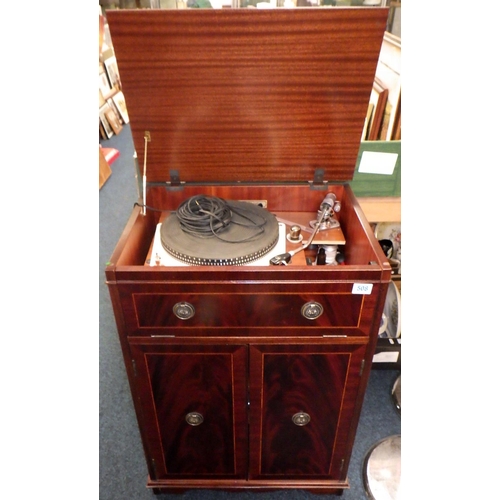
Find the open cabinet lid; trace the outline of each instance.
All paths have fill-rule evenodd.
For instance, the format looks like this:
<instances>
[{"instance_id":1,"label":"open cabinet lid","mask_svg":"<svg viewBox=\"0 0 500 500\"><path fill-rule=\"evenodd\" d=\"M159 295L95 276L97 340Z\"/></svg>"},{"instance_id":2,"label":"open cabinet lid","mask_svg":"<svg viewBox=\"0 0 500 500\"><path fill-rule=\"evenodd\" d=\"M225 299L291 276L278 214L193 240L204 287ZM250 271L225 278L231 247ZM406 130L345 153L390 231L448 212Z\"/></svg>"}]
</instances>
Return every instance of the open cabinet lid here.
<instances>
[{"instance_id":1,"label":"open cabinet lid","mask_svg":"<svg viewBox=\"0 0 500 500\"><path fill-rule=\"evenodd\" d=\"M146 148L148 182L169 181L173 170L183 182L302 182L311 180L318 169L324 170L324 179L330 181L352 180L388 13L388 8L333 8L256 9L108 10L107 16L139 163L143 165Z\"/></svg>"}]
</instances>

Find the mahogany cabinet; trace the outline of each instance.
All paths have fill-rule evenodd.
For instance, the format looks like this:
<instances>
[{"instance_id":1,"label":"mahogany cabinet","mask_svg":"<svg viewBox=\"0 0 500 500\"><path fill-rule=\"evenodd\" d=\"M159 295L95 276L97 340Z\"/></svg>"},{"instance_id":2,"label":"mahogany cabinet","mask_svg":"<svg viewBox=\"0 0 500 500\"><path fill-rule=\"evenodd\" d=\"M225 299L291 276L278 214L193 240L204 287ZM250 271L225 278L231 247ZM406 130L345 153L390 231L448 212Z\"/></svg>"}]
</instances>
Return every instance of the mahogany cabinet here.
<instances>
[{"instance_id":1,"label":"mahogany cabinet","mask_svg":"<svg viewBox=\"0 0 500 500\"><path fill-rule=\"evenodd\" d=\"M166 11L108 11L108 19L137 153L141 195L110 259L106 276L149 472L147 486L158 492L202 488L236 490L301 488L317 492L340 493L349 486L347 472L391 273L390 267L348 183L352 177L388 9L326 9L241 9ZM285 237L260 260L243 265L190 265L157 259L154 249L159 229L185 200L199 194L259 204L277 219ZM337 241L343 259L323 266L315 263L316 250L326 241L319 231L310 246L292 256L287 265L271 265L269 261L277 252L297 250L297 242L289 239L295 221L314 220L327 193L339 202Z\"/></svg>"},{"instance_id":2,"label":"mahogany cabinet","mask_svg":"<svg viewBox=\"0 0 500 500\"><path fill-rule=\"evenodd\" d=\"M216 478L221 485L233 484L233 480L240 480L240 488L259 480L266 482L287 479L289 486L294 482L305 487L310 480L322 480L330 486L332 480L343 483L349 448L349 432L354 414L363 361L366 355L366 345L325 343L287 344L200 343L196 344L166 343L158 340L153 342L138 341L131 343L130 350L134 365L134 378L141 404L140 421L152 475L150 485L162 486L164 480L181 481L191 479L210 488Z\"/></svg>"}]
</instances>

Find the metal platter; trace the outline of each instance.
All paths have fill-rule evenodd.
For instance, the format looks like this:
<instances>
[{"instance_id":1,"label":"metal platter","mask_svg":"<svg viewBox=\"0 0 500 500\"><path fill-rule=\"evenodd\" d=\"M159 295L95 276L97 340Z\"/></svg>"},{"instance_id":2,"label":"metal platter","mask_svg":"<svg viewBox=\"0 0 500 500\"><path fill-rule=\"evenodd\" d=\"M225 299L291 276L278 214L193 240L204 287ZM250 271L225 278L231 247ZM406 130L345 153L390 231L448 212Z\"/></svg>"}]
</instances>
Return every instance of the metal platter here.
<instances>
[{"instance_id":1,"label":"metal platter","mask_svg":"<svg viewBox=\"0 0 500 500\"><path fill-rule=\"evenodd\" d=\"M279 238L279 226L276 217L264 208L249 202L231 200L226 202L231 211L231 221L226 227L210 237L203 237L184 231L178 213L171 214L163 223L161 227L161 242L163 247L169 254L183 262L193 265L209 265L216 266L243 265L256 260L266 254L276 246Z\"/></svg>"}]
</instances>

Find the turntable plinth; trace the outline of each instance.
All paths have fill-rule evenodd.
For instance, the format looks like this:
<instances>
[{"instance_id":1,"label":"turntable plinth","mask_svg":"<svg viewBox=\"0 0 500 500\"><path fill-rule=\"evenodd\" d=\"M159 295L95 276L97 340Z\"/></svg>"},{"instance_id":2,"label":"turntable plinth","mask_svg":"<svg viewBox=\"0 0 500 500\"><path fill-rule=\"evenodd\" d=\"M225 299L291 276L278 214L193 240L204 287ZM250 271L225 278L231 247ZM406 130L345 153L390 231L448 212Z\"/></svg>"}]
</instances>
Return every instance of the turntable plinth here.
<instances>
[{"instance_id":1,"label":"turntable plinth","mask_svg":"<svg viewBox=\"0 0 500 500\"><path fill-rule=\"evenodd\" d=\"M283 230L280 234L283 243L274 248L256 262L250 263L248 265L268 265L270 258L278 253L287 251L288 252L295 250L307 241L313 231L310 222L316 220L317 214L310 212L278 212L274 214L279 222L283 224ZM288 265L292 266L302 266L307 264L306 255L311 262L315 260L318 245L345 245L346 241L340 226L319 231L312 241L310 248L303 252L297 253ZM159 227L158 227L152 242L145 261L145 265L187 265L187 264L173 257L169 258L164 250L161 256L154 250L159 248ZM291 231L292 227L298 225L301 229L301 238L296 242L286 237ZM159 218L158 224L160 225L171 215L170 212L162 212Z\"/></svg>"},{"instance_id":2,"label":"turntable plinth","mask_svg":"<svg viewBox=\"0 0 500 500\"><path fill-rule=\"evenodd\" d=\"M348 183L353 173L369 97L387 17L387 9L260 9L108 10L107 14L140 167L147 163L146 200L141 198L133 211L105 271L149 473L146 485L156 492L174 492L188 489L247 490L305 489L319 493L341 493L348 485L349 463L392 271ZM268 212L304 226L314 217L328 192L342 204L338 216L345 260L342 265L311 265L306 250L294 256L288 266L258 265L149 265L157 225L186 199L202 194L229 200L265 201Z\"/></svg>"}]
</instances>

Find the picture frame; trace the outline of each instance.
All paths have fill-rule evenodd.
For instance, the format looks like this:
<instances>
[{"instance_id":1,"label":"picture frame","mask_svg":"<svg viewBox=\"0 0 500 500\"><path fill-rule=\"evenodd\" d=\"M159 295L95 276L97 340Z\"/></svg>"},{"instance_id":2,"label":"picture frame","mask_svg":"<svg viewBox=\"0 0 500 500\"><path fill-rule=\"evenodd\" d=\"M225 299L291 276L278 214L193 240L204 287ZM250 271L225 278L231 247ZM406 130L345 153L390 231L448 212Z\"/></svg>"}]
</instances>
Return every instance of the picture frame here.
<instances>
[{"instance_id":1,"label":"picture frame","mask_svg":"<svg viewBox=\"0 0 500 500\"><path fill-rule=\"evenodd\" d=\"M99 88L101 92L104 99L107 99L111 94L113 89L112 88L108 79L107 72L103 72L99 74Z\"/></svg>"},{"instance_id":2,"label":"picture frame","mask_svg":"<svg viewBox=\"0 0 500 500\"><path fill-rule=\"evenodd\" d=\"M123 127L119 119L119 118L111 106L108 105L108 109L104 112L106 118L114 133L118 135L121 131Z\"/></svg>"},{"instance_id":3,"label":"picture frame","mask_svg":"<svg viewBox=\"0 0 500 500\"><path fill-rule=\"evenodd\" d=\"M117 63L116 57L114 55L104 59L103 63L105 67L108 78L112 88L117 89L121 88L121 83Z\"/></svg>"},{"instance_id":4,"label":"picture frame","mask_svg":"<svg viewBox=\"0 0 500 500\"><path fill-rule=\"evenodd\" d=\"M372 119L374 106L373 102L369 102L367 113L365 117L364 125L362 135L362 141L367 140L368 140L368 135L369 129Z\"/></svg>"},{"instance_id":5,"label":"picture frame","mask_svg":"<svg viewBox=\"0 0 500 500\"><path fill-rule=\"evenodd\" d=\"M369 103L373 103L373 111L368 133L368 140L379 140L381 132L388 96L388 89L385 88L375 79L372 90Z\"/></svg>"},{"instance_id":6,"label":"picture frame","mask_svg":"<svg viewBox=\"0 0 500 500\"><path fill-rule=\"evenodd\" d=\"M379 140L388 140L389 135L389 129L392 113L393 115L393 110L391 102L387 99L383 115L382 120L379 136Z\"/></svg>"},{"instance_id":7,"label":"picture frame","mask_svg":"<svg viewBox=\"0 0 500 500\"><path fill-rule=\"evenodd\" d=\"M401 77L401 42L400 38L390 33L386 32L383 39L375 76L376 81L384 88L388 90L385 121L380 134L380 140L391 141L397 134L397 125L400 113Z\"/></svg>"},{"instance_id":8,"label":"picture frame","mask_svg":"<svg viewBox=\"0 0 500 500\"><path fill-rule=\"evenodd\" d=\"M393 129L392 131L391 140L401 140L401 94L400 92L395 116Z\"/></svg>"},{"instance_id":9,"label":"picture frame","mask_svg":"<svg viewBox=\"0 0 500 500\"><path fill-rule=\"evenodd\" d=\"M113 95L112 99L118 110L120 116L124 124L128 124L129 122L129 117L127 109L124 95L122 91L119 91L119 92L114 95Z\"/></svg>"},{"instance_id":10,"label":"picture frame","mask_svg":"<svg viewBox=\"0 0 500 500\"><path fill-rule=\"evenodd\" d=\"M121 116L117 107L115 103L112 98L109 98L106 102L113 111L117 117L120 123L123 123L123 121L121 118Z\"/></svg>"},{"instance_id":11,"label":"picture frame","mask_svg":"<svg viewBox=\"0 0 500 500\"><path fill-rule=\"evenodd\" d=\"M106 102L102 93L101 89L99 89L99 108L103 106Z\"/></svg>"},{"instance_id":12,"label":"picture frame","mask_svg":"<svg viewBox=\"0 0 500 500\"><path fill-rule=\"evenodd\" d=\"M101 120L99 120L99 127L100 137L107 139L107 135L105 130L104 128Z\"/></svg>"},{"instance_id":13,"label":"picture frame","mask_svg":"<svg viewBox=\"0 0 500 500\"><path fill-rule=\"evenodd\" d=\"M100 124L102 127L103 132L104 130L104 134L103 139L107 139L111 138L114 134L113 128L111 126L106 116L106 112L111 109L107 103L106 103L101 107L99 109L99 114Z\"/></svg>"}]
</instances>

